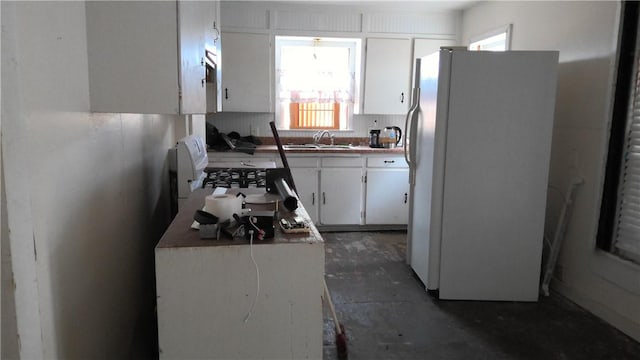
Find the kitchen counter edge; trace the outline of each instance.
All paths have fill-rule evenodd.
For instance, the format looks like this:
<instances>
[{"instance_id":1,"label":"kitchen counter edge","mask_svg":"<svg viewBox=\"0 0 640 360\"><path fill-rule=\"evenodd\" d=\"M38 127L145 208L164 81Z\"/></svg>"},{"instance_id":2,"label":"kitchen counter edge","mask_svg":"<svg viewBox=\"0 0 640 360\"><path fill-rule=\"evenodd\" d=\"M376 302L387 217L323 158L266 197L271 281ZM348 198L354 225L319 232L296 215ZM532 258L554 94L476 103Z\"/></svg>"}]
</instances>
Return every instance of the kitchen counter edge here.
<instances>
[{"instance_id":1,"label":"kitchen counter edge","mask_svg":"<svg viewBox=\"0 0 640 360\"><path fill-rule=\"evenodd\" d=\"M197 209L202 209L204 205L206 196L213 193L213 188L206 188L204 189L198 189L193 192L183 207L178 213L156 246L156 251L160 249L177 248L190 248L245 245L249 245L249 241L242 239L201 239L197 230L190 228L193 221L193 215ZM308 214L300 202L299 207L293 212L288 212L281 208L278 214L278 220L285 212L285 217L301 216L310 227L309 233L283 233L281 229L275 223L275 237L264 241L255 241L253 245L294 244L324 244L323 238L311 220ZM247 194L252 194L251 189L236 189L230 189L234 194L238 191L242 191ZM267 209L261 209L259 205L251 207L255 210L269 210Z\"/></svg>"},{"instance_id":2,"label":"kitchen counter edge","mask_svg":"<svg viewBox=\"0 0 640 360\"><path fill-rule=\"evenodd\" d=\"M283 149L287 153L301 153L308 154L323 153L346 154L352 153L361 154L404 154L404 147L388 148L373 148L366 146L354 146L349 148L307 148ZM271 153L278 152L278 149L276 145L258 145L255 150L255 153ZM209 150L209 153L229 153L229 151L225 152L220 152L213 150Z\"/></svg>"}]
</instances>

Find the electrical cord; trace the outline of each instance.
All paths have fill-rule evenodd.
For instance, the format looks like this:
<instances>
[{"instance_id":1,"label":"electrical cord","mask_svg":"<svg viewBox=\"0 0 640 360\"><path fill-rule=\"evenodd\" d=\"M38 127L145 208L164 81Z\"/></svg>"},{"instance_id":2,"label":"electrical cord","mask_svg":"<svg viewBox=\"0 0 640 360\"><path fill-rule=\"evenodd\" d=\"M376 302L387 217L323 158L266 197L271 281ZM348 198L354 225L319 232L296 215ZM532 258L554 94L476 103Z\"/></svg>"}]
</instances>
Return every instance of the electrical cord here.
<instances>
[{"instance_id":1,"label":"electrical cord","mask_svg":"<svg viewBox=\"0 0 640 360\"><path fill-rule=\"evenodd\" d=\"M261 229L256 226L254 222L258 222L257 221L255 217L249 217L248 222L257 232L258 234L257 239L260 240L264 240L264 238L265 232Z\"/></svg>"},{"instance_id":2,"label":"electrical cord","mask_svg":"<svg viewBox=\"0 0 640 360\"><path fill-rule=\"evenodd\" d=\"M252 303L250 308L245 317L243 321L246 323L249 319L255 306L260 290L260 275L259 268L253 254L253 240L254 230L249 229L250 239L250 256L255 268L256 272L257 285L256 290L255 296ZM252 224L253 228L257 228L256 226ZM251 221L248 222L251 223Z\"/></svg>"}]
</instances>

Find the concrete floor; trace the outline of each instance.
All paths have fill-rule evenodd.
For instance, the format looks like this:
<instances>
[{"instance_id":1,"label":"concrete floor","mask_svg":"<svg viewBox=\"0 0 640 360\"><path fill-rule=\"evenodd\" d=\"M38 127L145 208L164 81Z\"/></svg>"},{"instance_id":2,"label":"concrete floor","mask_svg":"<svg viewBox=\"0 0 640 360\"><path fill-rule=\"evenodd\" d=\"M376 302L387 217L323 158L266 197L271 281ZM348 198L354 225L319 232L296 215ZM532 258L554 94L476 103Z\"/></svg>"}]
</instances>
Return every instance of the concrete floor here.
<instances>
[{"instance_id":1,"label":"concrete floor","mask_svg":"<svg viewBox=\"0 0 640 360\"><path fill-rule=\"evenodd\" d=\"M554 294L534 303L461 301L439 301L427 295L423 286L405 262L406 232L349 232L345 233L322 233L326 243L326 269L327 283L332 294L340 322L344 325L347 337L349 359L606 359L640 359L640 344L562 297ZM325 311L324 360L337 359L334 326L328 311Z\"/></svg>"}]
</instances>

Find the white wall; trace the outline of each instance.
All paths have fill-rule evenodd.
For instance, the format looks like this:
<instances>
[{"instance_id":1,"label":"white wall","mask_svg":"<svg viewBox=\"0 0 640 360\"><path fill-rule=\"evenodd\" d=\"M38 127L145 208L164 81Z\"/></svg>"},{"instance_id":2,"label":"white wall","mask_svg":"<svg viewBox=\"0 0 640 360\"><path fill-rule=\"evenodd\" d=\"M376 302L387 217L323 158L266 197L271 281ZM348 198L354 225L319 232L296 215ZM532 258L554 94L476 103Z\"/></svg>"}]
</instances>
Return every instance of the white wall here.
<instances>
[{"instance_id":1,"label":"white wall","mask_svg":"<svg viewBox=\"0 0 640 360\"><path fill-rule=\"evenodd\" d=\"M8 230L7 225L6 197L3 182L1 190L1 224L1 235L0 244L2 261L1 268L1 288L2 290L0 319L2 327L1 332L1 341L0 358L5 359L14 359L18 357L18 348L15 306L13 287L12 265L9 248L10 247Z\"/></svg>"},{"instance_id":2,"label":"white wall","mask_svg":"<svg viewBox=\"0 0 640 360\"><path fill-rule=\"evenodd\" d=\"M463 13L463 43L468 44L470 37L481 34L509 23L513 23L512 50L560 50L560 58L558 92L550 174L550 184L565 192L570 182L577 177L584 179L584 184L579 188L559 261L559 269L552 287L636 339L640 339L640 266L631 264L596 249L595 243L605 164L606 149L611 115L611 106L620 6L617 1L579 2L490 2L479 4ZM546 235L553 236L562 201L556 191L549 191L548 198Z\"/></svg>"},{"instance_id":3,"label":"white wall","mask_svg":"<svg viewBox=\"0 0 640 360\"><path fill-rule=\"evenodd\" d=\"M129 358L137 323L144 310L153 311L153 248L169 221L168 200L167 149L174 145L174 116L89 113L89 100L85 4L81 2L10 2L2 1L2 160L6 199L7 223L3 225L3 254L7 225L15 284L17 329L21 358L83 358L100 359ZM14 342L15 331L3 332L3 344ZM3 280L3 301L14 292ZM2 359L13 357L9 347L3 347Z\"/></svg>"}]
</instances>

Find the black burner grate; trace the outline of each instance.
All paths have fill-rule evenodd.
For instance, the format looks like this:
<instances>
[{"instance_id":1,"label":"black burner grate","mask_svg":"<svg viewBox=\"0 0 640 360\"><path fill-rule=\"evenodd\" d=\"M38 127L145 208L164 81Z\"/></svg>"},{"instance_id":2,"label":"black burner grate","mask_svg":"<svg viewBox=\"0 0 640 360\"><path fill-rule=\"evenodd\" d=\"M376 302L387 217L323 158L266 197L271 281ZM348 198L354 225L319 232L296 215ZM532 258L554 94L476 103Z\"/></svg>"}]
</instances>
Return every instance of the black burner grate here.
<instances>
[{"instance_id":1,"label":"black burner grate","mask_svg":"<svg viewBox=\"0 0 640 360\"><path fill-rule=\"evenodd\" d=\"M209 185L213 188L217 187L232 188L262 188L266 187L266 170L261 168L254 168L250 169L242 168L208 168L204 170L207 175L203 182L203 188Z\"/></svg>"}]
</instances>

